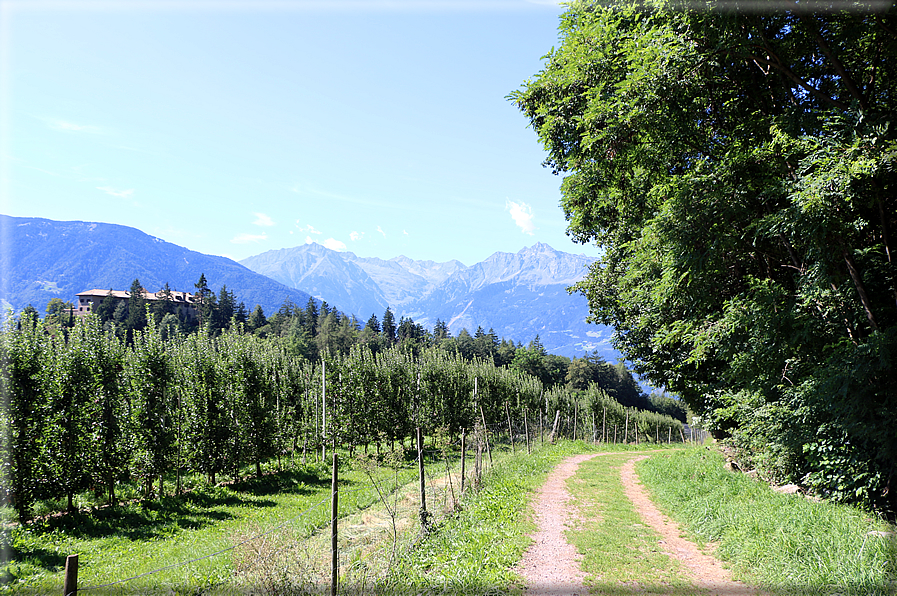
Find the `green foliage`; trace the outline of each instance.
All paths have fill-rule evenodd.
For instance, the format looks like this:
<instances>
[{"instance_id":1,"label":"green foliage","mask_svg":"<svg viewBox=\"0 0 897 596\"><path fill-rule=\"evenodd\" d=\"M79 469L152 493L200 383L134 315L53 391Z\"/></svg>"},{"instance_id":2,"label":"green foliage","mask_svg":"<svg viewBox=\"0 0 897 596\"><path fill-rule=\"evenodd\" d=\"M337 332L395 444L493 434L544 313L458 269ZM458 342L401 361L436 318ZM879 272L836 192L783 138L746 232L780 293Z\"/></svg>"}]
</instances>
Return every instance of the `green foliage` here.
<instances>
[{"instance_id":1,"label":"green foliage","mask_svg":"<svg viewBox=\"0 0 897 596\"><path fill-rule=\"evenodd\" d=\"M694 411L714 425L714 433L755 449L768 444L765 454L745 455L774 462L781 474L797 481L808 473L822 492L841 492L834 462L798 446L816 442L816 428L832 427L831 440L846 444L857 471L868 467L876 488L853 496L894 508L897 478L893 354L897 279L890 235L897 222L894 113L897 94L897 22L894 12L742 12L737 9L679 10L664 0L641 3L623 0L607 3L573 2L561 18L560 44L547 55L544 69L510 97L527 116L548 153L545 164L563 175L562 204L573 239L598 244L604 255L577 289L588 298L593 319L616 327L614 342L642 377L681 396ZM778 422L765 430L759 422L770 415Z\"/></svg>"}]
</instances>

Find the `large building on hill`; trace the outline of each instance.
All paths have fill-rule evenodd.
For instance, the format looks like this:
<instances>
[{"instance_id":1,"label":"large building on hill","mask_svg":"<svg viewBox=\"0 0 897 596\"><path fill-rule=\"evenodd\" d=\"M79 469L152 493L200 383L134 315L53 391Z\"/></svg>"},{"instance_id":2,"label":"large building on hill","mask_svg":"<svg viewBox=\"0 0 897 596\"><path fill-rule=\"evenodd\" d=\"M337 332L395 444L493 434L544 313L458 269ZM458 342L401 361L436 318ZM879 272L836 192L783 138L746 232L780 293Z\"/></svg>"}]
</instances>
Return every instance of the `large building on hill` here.
<instances>
[{"instance_id":1,"label":"large building on hill","mask_svg":"<svg viewBox=\"0 0 897 596\"><path fill-rule=\"evenodd\" d=\"M121 302L127 302L131 296L130 291L91 289L77 294L78 300L77 305L72 312L77 316L83 316L93 311L108 296L112 296L116 301L116 305ZM175 314L182 315L189 319L195 319L197 315L197 306L195 295L184 292L171 291L169 295L174 307ZM149 302L156 302L166 299L162 292L153 293L144 290L144 298Z\"/></svg>"}]
</instances>

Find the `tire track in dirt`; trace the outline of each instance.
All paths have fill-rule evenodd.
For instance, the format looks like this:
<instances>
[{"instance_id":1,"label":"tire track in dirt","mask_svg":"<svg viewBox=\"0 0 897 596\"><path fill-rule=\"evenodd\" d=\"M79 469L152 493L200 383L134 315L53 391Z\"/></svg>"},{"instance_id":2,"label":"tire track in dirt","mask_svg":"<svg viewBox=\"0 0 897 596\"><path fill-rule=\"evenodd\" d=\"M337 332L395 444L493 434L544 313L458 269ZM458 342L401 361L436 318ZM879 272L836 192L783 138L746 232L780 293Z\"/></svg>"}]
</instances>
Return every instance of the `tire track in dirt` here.
<instances>
[{"instance_id":1,"label":"tire track in dirt","mask_svg":"<svg viewBox=\"0 0 897 596\"><path fill-rule=\"evenodd\" d=\"M585 576L580 567L581 556L572 545L567 542L564 532L576 518L570 502L572 497L566 487L566 480L575 474L580 464L597 456L620 455L618 451L571 456L565 459L549 474L544 484L538 491L532 505L538 530L530 536L533 540L515 571L524 578L526 596L573 596L586 595L589 590L582 584ZM717 559L703 552L693 543L681 537L678 525L658 510L639 481L634 468L636 463L650 456L637 454L623 464L620 477L625 493L644 522L661 536L657 546L667 555L683 564L685 574L697 589L711 596L734 596L763 595L764 593L733 578Z\"/></svg>"},{"instance_id":2,"label":"tire track in dirt","mask_svg":"<svg viewBox=\"0 0 897 596\"><path fill-rule=\"evenodd\" d=\"M566 480L574 475L581 463L602 454L574 455L562 460L548 476L545 483L537 492L532 505L538 530L530 536L534 542L527 550L515 571L525 579L526 585L525 593L529 596L570 596L587 594L587 590L583 585L584 574L580 568L581 557L573 546L567 542L564 532L573 516L568 503L572 498L566 487Z\"/></svg>"},{"instance_id":3,"label":"tire track in dirt","mask_svg":"<svg viewBox=\"0 0 897 596\"><path fill-rule=\"evenodd\" d=\"M732 596L763 595L761 591L733 579L730 572L724 568L719 560L703 552L693 543L681 537L681 531L678 525L656 507L638 478L635 469L635 463L645 459L650 455L640 455L629 460L621 467L621 479L626 496L633 504L643 521L663 538L658 541L658 547L671 557L681 562L688 572L689 578L696 587L707 591L710 596Z\"/></svg>"}]
</instances>

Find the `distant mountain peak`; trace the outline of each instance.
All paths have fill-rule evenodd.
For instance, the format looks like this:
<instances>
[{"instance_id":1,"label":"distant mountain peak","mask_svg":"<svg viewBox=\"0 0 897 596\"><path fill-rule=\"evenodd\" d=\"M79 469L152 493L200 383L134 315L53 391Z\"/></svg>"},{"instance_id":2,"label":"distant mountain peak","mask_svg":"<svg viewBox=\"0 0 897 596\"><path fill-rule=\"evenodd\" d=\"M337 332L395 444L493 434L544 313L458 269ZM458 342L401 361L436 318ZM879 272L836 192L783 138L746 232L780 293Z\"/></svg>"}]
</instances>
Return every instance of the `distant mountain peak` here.
<instances>
[{"instance_id":1,"label":"distant mountain peak","mask_svg":"<svg viewBox=\"0 0 897 596\"><path fill-rule=\"evenodd\" d=\"M432 326L437 319L448 322L453 334L466 327L471 333L479 326L495 329L498 334L517 341L529 341L538 333L547 347L569 355L590 351L601 344L592 337L600 328L585 323L588 307L584 297L568 295L566 288L584 277L593 258L558 251L546 243L539 242L515 252L496 252L484 260L469 267L456 260L441 263L411 259L403 254L389 259L359 257L350 252L336 252L319 245L302 247L288 251L269 251L240 261L247 267L283 283L303 290L365 321L372 313L380 317L388 305L395 315L409 317L422 324ZM614 360L616 355L608 353L609 360ZM610 334L605 331L596 337Z\"/></svg>"}]
</instances>

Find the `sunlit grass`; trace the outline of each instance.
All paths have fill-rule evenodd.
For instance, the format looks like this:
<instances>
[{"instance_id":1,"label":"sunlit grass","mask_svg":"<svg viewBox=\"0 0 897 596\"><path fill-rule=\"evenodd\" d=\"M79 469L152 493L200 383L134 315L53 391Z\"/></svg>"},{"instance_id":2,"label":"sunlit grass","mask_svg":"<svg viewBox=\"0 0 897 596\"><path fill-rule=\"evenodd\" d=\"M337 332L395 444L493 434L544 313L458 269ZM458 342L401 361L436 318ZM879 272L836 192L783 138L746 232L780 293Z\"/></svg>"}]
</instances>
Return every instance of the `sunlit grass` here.
<instances>
[{"instance_id":1,"label":"sunlit grass","mask_svg":"<svg viewBox=\"0 0 897 596\"><path fill-rule=\"evenodd\" d=\"M122 506L48 517L23 526L7 524L3 531L5 553L0 589L27 594L60 594L66 555L79 554L78 586L86 587L105 584L156 570L229 548L255 531L267 531L285 523L276 533L300 541L328 523L330 515L331 470L326 464L299 465L295 468L225 486L198 485L191 493L154 501L135 501ZM104 589L102 593L167 593L199 590L215 586L221 591L232 585L234 574L234 553L229 551L207 559L161 571L114 588ZM378 496L365 473L346 463L340 466L340 516L369 506L378 500ZM417 477L417 467L411 462L399 470L398 483L405 484ZM376 474L382 479L392 478L393 470L381 469ZM442 462L428 463L431 473L443 466Z\"/></svg>"},{"instance_id":2,"label":"sunlit grass","mask_svg":"<svg viewBox=\"0 0 897 596\"><path fill-rule=\"evenodd\" d=\"M894 537L894 529L867 512L851 507L809 500L799 495L783 495L741 473L726 471L721 455L709 449L697 448L665 456L653 457L640 463L637 470L659 507L686 527L696 541L718 543L716 556L735 565L735 571L745 580L762 584L772 591L783 594L897 594L897 542Z\"/></svg>"}]
</instances>

